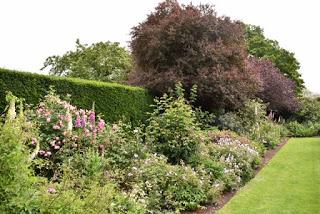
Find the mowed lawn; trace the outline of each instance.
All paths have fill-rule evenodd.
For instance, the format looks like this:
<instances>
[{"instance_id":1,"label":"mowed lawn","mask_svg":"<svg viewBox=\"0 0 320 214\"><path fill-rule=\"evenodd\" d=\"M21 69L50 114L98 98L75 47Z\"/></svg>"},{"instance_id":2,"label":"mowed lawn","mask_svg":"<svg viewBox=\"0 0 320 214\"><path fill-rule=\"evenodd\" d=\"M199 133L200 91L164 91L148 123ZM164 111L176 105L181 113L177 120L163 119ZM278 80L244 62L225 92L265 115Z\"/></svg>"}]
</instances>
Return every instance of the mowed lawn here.
<instances>
[{"instance_id":1,"label":"mowed lawn","mask_svg":"<svg viewBox=\"0 0 320 214\"><path fill-rule=\"evenodd\" d=\"M219 211L218 214L301 214L320 214L320 138L296 138L290 140L260 172L258 175L243 188L226 204L224 208Z\"/></svg>"}]
</instances>

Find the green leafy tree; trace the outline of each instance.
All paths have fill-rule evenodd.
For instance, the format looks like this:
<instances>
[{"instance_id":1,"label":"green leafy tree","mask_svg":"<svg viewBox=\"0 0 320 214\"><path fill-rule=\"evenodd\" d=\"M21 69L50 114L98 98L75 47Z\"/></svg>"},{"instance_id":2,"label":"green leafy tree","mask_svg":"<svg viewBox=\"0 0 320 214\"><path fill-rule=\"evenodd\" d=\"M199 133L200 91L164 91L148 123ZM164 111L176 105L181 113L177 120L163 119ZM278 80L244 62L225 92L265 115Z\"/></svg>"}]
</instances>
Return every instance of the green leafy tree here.
<instances>
[{"instance_id":1,"label":"green leafy tree","mask_svg":"<svg viewBox=\"0 0 320 214\"><path fill-rule=\"evenodd\" d=\"M246 25L246 40L249 54L250 54L259 58L263 58L271 60L279 70L289 78L293 80L296 84L296 90L297 94L301 94L304 88L304 82L302 78L300 72L299 74L300 65L296 58L295 59L294 53L288 51L280 47L278 41L269 39L264 36L263 29L258 26L250 25Z\"/></svg>"},{"instance_id":2,"label":"green leafy tree","mask_svg":"<svg viewBox=\"0 0 320 214\"><path fill-rule=\"evenodd\" d=\"M105 42L99 42L91 45L81 44L78 39L76 42L76 50L67 52L61 56L51 56L46 59L44 66L41 70L48 68L51 75L82 78L85 79L105 81L111 81L120 82L126 79L133 66L131 55L127 50L119 46L119 43Z\"/></svg>"}]
</instances>

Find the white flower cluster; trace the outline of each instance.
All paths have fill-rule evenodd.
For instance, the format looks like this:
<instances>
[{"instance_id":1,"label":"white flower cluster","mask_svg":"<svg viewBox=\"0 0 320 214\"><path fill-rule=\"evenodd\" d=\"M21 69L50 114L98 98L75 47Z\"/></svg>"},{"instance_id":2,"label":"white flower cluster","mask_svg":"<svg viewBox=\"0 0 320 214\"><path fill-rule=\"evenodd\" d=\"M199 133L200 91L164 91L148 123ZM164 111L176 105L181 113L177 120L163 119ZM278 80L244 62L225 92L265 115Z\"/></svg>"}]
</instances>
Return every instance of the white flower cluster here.
<instances>
[{"instance_id":1,"label":"white flower cluster","mask_svg":"<svg viewBox=\"0 0 320 214\"><path fill-rule=\"evenodd\" d=\"M234 175L236 183L241 183L242 179L242 175L248 170L252 170L253 164L260 157L258 152L254 148L247 144L243 144L240 140L234 139L230 137L221 137L217 139L216 143L219 149L217 151L221 162L226 164L226 168L224 168L224 174Z\"/></svg>"}]
</instances>

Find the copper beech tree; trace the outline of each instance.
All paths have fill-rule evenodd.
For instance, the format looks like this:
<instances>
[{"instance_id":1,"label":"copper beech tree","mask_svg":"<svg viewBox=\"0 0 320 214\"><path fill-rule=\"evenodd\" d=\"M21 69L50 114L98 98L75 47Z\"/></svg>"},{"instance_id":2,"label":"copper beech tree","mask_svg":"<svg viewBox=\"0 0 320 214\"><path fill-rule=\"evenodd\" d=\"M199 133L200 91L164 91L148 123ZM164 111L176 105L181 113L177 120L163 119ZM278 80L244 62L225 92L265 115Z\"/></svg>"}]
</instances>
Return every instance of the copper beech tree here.
<instances>
[{"instance_id":1,"label":"copper beech tree","mask_svg":"<svg viewBox=\"0 0 320 214\"><path fill-rule=\"evenodd\" d=\"M212 6L208 5L193 6L192 4L184 6L179 4L176 0L167 0L159 5L148 17L145 21L134 27L131 33L132 37L131 46L132 52L135 62L135 71L131 74L130 81L133 84L145 86L158 94L165 92L177 82L181 82L185 88L190 89L194 84L198 85L199 98L198 98L199 104L208 109L217 108L236 108L242 105L248 99L254 97L259 87L259 79L257 74L253 68L249 65L248 58L247 49L245 41L245 31L244 24L240 22L234 21L227 17L218 17Z\"/></svg>"},{"instance_id":2,"label":"copper beech tree","mask_svg":"<svg viewBox=\"0 0 320 214\"><path fill-rule=\"evenodd\" d=\"M268 103L268 109L276 111L282 114L284 113L295 112L298 108L298 100L296 96L296 86L295 82L288 77L283 74L270 60L265 59L261 59L253 57L249 59L251 67L256 71L260 78L260 89L258 93L256 95L266 103Z\"/></svg>"}]
</instances>

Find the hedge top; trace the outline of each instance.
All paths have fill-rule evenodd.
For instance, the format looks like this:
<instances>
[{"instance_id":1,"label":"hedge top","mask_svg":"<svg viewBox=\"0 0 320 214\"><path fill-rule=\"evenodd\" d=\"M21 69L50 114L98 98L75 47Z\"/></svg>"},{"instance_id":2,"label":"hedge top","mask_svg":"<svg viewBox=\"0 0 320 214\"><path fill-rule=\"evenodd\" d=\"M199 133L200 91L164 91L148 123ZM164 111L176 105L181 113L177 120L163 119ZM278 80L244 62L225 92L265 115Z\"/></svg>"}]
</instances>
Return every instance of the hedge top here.
<instances>
[{"instance_id":1,"label":"hedge top","mask_svg":"<svg viewBox=\"0 0 320 214\"><path fill-rule=\"evenodd\" d=\"M71 94L71 103L81 108L90 109L92 105L95 101L95 108L97 112L103 114L105 119L112 122L124 118L131 120L133 122L137 122L145 118L145 114L150 108L150 104L152 104L152 97L146 89L113 83L110 83L72 78L57 77L30 73L11 70L0 68L0 110L3 110L6 104L5 101L5 91L11 91L16 96L25 98L27 104L37 104L47 92L52 85L59 95Z\"/></svg>"}]
</instances>

